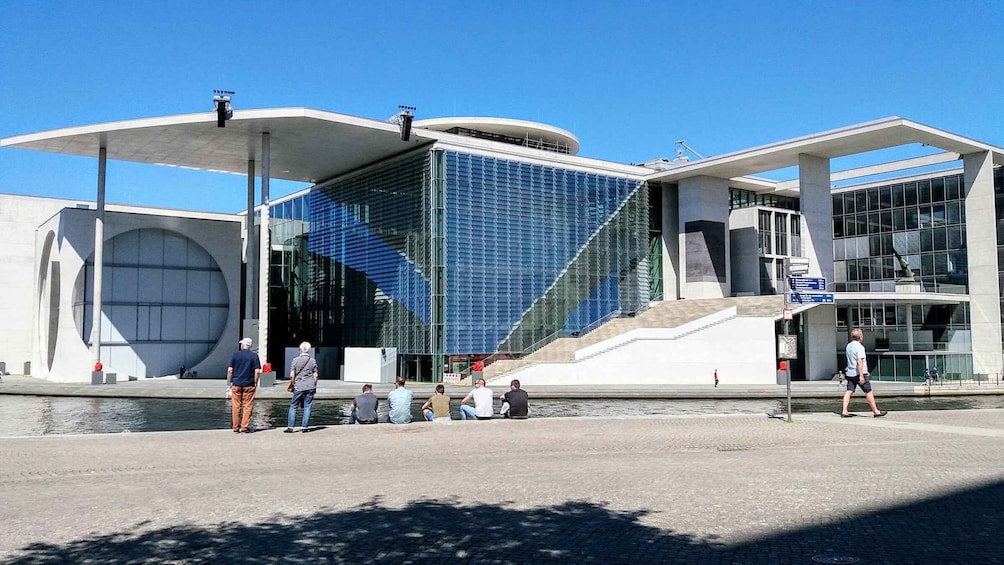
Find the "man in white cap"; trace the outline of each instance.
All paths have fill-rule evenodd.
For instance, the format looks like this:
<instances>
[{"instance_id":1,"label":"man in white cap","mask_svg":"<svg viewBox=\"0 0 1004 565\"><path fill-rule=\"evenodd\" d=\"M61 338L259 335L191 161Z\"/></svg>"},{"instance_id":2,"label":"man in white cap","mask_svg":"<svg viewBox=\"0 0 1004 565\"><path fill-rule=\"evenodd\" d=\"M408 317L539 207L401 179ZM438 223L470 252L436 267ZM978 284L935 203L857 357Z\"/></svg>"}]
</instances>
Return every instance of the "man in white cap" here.
<instances>
[{"instance_id":1,"label":"man in white cap","mask_svg":"<svg viewBox=\"0 0 1004 565\"><path fill-rule=\"evenodd\" d=\"M250 422L255 394L259 381L261 370L260 360L257 354L251 351L253 343L252 339L246 337L239 341L240 346L239 350L233 354L227 369L227 381L231 391L232 417L232 432L250 433Z\"/></svg>"}]
</instances>

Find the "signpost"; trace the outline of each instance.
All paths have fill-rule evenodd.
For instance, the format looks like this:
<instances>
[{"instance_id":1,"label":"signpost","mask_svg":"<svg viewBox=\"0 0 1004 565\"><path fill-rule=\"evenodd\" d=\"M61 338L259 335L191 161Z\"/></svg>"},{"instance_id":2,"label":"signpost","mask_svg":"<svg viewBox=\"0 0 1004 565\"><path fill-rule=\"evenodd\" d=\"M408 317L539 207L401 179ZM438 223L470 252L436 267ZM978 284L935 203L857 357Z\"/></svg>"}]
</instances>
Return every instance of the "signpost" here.
<instances>
[{"instance_id":1,"label":"signpost","mask_svg":"<svg viewBox=\"0 0 1004 565\"><path fill-rule=\"evenodd\" d=\"M835 301L833 293L811 293L795 292L790 295L790 302L793 303L804 303L802 304L812 303L833 304Z\"/></svg>"},{"instance_id":2,"label":"signpost","mask_svg":"<svg viewBox=\"0 0 1004 565\"><path fill-rule=\"evenodd\" d=\"M784 303L782 307L782 316L785 334L778 336L778 355L782 360L778 370L785 372L787 395L787 422L791 422L791 371L788 360L797 359L797 335L791 335L790 325L794 315L788 305L815 303L834 304L834 294L825 292L826 288L826 279L819 277L805 277L809 272L809 259L801 257L787 257L783 262L785 283L784 290Z\"/></svg>"},{"instance_id":3,"label":"signpost","mask_svg":"<svg viewBox=\"0 0 1004 565\"><path fill-rule=\"evenodd\" d=\"M794 292L815 291L826 291L826 278L820 278L791 277L793 278L789 278L789 286Z\"/></svg>"}]
</instances>

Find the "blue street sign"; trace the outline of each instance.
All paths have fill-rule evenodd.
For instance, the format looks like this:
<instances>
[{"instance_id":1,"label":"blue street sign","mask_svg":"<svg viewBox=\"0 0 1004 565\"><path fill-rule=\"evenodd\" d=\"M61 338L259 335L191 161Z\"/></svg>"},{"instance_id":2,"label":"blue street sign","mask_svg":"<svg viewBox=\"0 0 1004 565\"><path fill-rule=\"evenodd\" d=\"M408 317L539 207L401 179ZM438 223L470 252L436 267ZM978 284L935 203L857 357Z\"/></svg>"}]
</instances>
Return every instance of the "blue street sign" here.
<instances>
[{"instance_id":1,"label":"blue street sign","mask_svg":"<svg viewBox=\"0 0 1004 565\"><path fill-rule=\"evenodd\" d=\"M789 280L790 288L796 292L803 291L826 291L826 278L803 278L791 277Z\"/></svg>"},{"instance_id":2,"label":"blue street sign","mask_svg":"<svg viewBox=\"0 0 1004 565\"><path fill-rule=\"evenodd\" d=\"M834 304L834 294L830 293L794 293L790 295L790 303L815 303Z\"/></svg>"}]
</instances>

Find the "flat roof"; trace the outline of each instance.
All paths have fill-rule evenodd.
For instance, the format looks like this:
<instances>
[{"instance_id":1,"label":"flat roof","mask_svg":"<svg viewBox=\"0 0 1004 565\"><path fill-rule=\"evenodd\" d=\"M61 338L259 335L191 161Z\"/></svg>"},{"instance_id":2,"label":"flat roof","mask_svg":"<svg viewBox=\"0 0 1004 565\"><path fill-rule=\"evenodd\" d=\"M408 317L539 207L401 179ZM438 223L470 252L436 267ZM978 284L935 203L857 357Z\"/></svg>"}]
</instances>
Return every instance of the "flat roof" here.
<instances>
[{"instance_id":1,"label":"flat roof","mask_svg":"<svg viewBox=\"0 0 1004 565\"><path fill-rule=\"evenodd\" d=\"M569 155L577 155L580 145L578 138L569 131L546 124L537 122L504 118L486 117L448 117L418 120L413 123L414 127L440 131L446 131L453 128L461 128L499 134L511 137L541 141L558 146L566 147Z\"/></svg>"},{"instance_id":2,"label":"flat roof","mask_svg":"<svg viewBox=\"0 0 1004 565\"><path fill-rule=\"evenodd\" d=\"M399 126L392 123L301 107L235 111L224 129L217 127L216 112L211 112L121 121L60 129L11 137L0 140L0 146L95 157L102 146L106 147L108 159L247 175L249 159L256 160L255 174L260 176L262 132L270 133L270 178L313 183L320 182L379 160L434 141L438 133L413 129L409 142L400 140Z\"/></svg>"},{"instance_id":3,"label":"flat roof","mask_svg":"<svg viewBox=\"0 0 1004 565\"><path fill-rule=\"evenodd\" d=\"M830 159L914 143L924 144L961 155L983 151L991 152L994 164L1004 165L1004 149L973 140L898 117L890 117L879 120L828 131L695 161L653 175L648 179L666 182L673 182L697 176L708 176L722 178L744 177L768 171L797 166L800 153Z\"/></svg>"}]
</instances>

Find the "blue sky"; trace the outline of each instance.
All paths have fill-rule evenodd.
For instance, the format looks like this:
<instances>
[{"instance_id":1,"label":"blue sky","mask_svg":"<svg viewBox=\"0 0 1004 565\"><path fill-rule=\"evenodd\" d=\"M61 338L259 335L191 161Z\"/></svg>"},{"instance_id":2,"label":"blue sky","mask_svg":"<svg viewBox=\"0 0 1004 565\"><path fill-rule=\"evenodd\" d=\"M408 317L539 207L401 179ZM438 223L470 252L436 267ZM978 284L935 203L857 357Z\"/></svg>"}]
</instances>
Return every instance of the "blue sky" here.
<instances>
[{"instance_id":1,"label":"blue sky","mask_svg":"<svg viewBox=\"0 0 1004 565\"><path fill-rule=\"evenodd\" d=\"M672 154L679 138L704 155L714 155L888 116L897 115L999 146L1004 144L1004 1L734 2L363 2L93 1L89 2L8 0L0 3L0 137L109 121L209 111L213 89L233 89L235 109L304 106L378 119L392 116L400 103L417 106L417 118L488 115L540 121L573 131L581 140L581 155L620 162L638 162ZM243 177L114 162L108 169L108 202L235 212L247 203ZM6 148L0 151L0 192L93 200L97 160ZM272 198L306 185L273 182Z\"/></svg>"}]
</instances>

